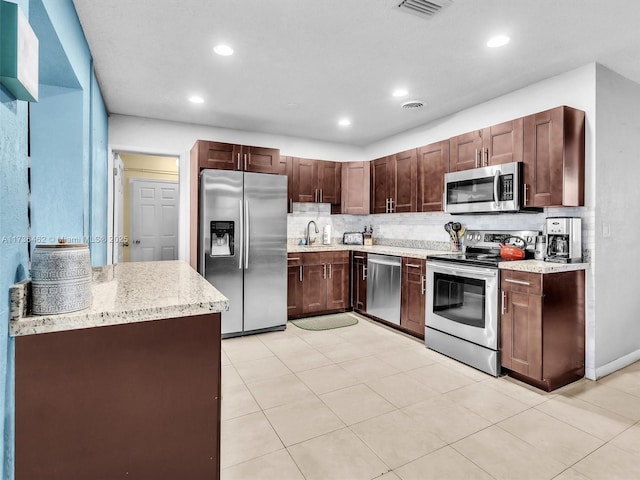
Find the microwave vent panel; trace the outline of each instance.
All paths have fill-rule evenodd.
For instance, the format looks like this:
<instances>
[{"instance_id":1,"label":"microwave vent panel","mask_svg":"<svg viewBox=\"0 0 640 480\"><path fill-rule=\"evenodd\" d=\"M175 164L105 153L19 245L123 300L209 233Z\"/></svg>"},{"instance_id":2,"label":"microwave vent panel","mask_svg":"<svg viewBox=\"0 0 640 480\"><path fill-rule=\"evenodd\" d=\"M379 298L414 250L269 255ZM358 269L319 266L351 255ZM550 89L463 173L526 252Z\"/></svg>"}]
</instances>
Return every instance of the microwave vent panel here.
<instances>
[{"instance_id":1,"label":"microwave vent panel","mask_svg":"<svg viewBox=\"0 0 640 480\"><path fill-rule=\"evenodd\" d=\"M403 0L397 6L404 11L429 19L451 4L454 0Z\"/></svg>"}]
</instances>

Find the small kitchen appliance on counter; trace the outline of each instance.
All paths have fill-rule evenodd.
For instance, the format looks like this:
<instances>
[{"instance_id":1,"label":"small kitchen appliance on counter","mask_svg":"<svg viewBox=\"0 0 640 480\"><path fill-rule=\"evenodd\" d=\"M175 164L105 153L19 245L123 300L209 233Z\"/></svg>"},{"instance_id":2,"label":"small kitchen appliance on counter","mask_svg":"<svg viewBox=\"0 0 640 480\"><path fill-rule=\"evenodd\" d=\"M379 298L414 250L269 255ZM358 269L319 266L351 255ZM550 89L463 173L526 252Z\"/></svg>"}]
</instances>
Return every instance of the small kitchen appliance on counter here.
<instances>
[{"instance_id":1,"label":"small kitchen appliance on counter","mask_svg":"<svg viewBox=\"0 0 640 480\"><path fill-rule=\"evenodd\" d=\"M580 263L582 259L581 230L581 218L577 217L550 217L546 219L547 249L546 261L564 263Z\"/></svg>"},{"instance_id":2,"label":"small kitchen appliance on counter","mask_svg":"<svg viewBox=\"0 0 640 480\"><path fill-rule=\"evenodd\" d=\"M348 245L364 245L363 232L345 232L343 235L343 244Z\"/></svg>"}]
</instances>

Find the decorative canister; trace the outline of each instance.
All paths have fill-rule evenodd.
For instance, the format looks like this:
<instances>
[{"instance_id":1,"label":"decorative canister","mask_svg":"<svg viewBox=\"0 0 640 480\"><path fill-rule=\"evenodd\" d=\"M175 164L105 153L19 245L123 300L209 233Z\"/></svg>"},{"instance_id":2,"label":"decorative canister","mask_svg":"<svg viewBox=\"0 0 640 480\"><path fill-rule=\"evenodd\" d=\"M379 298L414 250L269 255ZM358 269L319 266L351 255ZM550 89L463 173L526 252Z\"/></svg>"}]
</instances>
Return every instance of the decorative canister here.
<instances>
[{"instance_id":1,"label":"decorative canister","mask_svg":"<svg viewBox=\"0 0 640 480\"><path fill-rule=\"evenodd\" d=\"M32 258L31 276L32 280L32 313L36 315L43 315L67 313L85 309L91 305L91 288L92 272L88 244L67 244L61 241L54 245L36 245Z\"/></svg>"}]
</instances>

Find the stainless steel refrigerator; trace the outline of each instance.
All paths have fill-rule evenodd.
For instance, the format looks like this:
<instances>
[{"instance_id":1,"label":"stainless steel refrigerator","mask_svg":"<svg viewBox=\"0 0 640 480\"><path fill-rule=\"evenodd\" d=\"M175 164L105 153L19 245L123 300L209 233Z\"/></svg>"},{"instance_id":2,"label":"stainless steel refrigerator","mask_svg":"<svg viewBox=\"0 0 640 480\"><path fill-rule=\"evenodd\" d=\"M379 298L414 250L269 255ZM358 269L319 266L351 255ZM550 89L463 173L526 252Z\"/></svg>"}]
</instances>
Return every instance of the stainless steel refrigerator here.
<instances>
[{"instance_id":1,"label":"stainless steel refrigerator","mask_svg":"<svg viewBox=\"0 0 640 480\"><path fill-rule=\"evenodd\" d=\"M287 320L287 176L208 169L200 173L200 235L198 247L200 273L229 299L230 310L222 313L222 336L227 337L273 330L285 330Z\"/></svg>"}]
</instances>

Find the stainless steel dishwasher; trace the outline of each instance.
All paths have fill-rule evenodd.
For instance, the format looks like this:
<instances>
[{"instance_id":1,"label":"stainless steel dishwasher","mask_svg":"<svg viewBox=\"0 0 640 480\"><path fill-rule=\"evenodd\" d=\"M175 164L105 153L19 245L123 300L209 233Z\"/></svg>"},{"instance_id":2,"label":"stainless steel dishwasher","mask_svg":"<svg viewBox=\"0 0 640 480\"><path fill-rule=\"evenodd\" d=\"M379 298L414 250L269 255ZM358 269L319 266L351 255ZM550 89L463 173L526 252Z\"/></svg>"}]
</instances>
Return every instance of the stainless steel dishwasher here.
<instances>
[{"instance_id":1,"label":"stainless steel dishwasher","mask_svg":"<svg viewBox=\"0 0 640 480\"><path fill-rule=\"evenodd\" d=\"M401 301L401 272L402 258L394 256L375 254L369 254L367 261L368 272L367 285L367 313L371 315L387 321L396 325L400 325Z\"/></svg>"}]
</instances>

